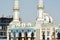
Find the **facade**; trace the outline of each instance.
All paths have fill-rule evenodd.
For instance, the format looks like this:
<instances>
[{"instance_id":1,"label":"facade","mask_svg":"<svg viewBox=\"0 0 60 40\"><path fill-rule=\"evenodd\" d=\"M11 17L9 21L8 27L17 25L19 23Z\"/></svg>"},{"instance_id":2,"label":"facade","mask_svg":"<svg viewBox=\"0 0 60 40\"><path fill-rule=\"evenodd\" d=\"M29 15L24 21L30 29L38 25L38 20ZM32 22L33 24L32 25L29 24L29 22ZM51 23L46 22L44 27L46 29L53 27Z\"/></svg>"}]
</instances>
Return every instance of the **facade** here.
<instances>
[{"instance_id":1,"label":"facade","mask_svg":"<svg viewBox=\"0 0 60 40\"><path fill-rule=\"evenodd\" d=\"M1 17L0 20L0 38L7 38L7 27L9 24L13 19L13 18Z\"/></svg>"},{"instance_id":2,"label":"facade","mask_svg":"<svg viewBox=\"0 0 60 40\"><path fill-rule=\"evenodd\" d=\"M53 24L53 18L50 15L48 15L49 14L44 11L44 4L43 4L44 3L43 0L39 0L38 6L37 9L38 9L38 12L37 12L37 18L35 24L34 23L28 22L28 23L22 22L22 20L19 18L19 11L20 9L19 9L19 0L14 0L14 7L13 7L13 12L14 12L13 19L11 20L9 19L10 21L8 22L9 24L6 26L7 28L6 28L6 33L7 33L7 35L5 34L7 36L7 40L56 40L56 39L60 39L60 31L59 31L60 30L60 25L55 25ZM8 19L8 18L7 19Z\"/></svg>"},{"instance_id":3,"label":"facade","mask_svg":"<svg viewBox=\"0 0 60 40\"><path fill-rule=\"evenodd\" d=\"M11 21L12 23L13 17L0 17L0 39L6 39L7 37L7 26L8 26ZM21 18L18 19L21 21Z\"/></svg>"}]
</instances>

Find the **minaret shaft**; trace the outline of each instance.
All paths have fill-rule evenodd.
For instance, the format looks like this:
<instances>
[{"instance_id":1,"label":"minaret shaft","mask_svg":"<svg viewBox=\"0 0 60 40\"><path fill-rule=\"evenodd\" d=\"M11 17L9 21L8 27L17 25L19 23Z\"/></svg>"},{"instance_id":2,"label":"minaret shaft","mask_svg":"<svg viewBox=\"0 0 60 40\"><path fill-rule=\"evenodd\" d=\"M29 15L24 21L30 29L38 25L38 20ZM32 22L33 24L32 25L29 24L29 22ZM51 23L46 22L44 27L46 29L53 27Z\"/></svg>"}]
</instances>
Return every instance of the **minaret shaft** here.
<instances>
[{"instance_id":1,"label":"minaret shaft","mask_svg":"<svg viewBox=\"0 0 60 40\"><path fill-rule=\"evenodd\" d=\"M43 4L43 0L39 0L38 7L38 16L37 14L38 18L37 20L42 20L43 14L43 7L44 9Z\"/></svg>"},{"instance_id":2,"label":"minaret shaft","mask_svg":"<svg viewBox=\"0 0 60 40\"><path fill-rule=\"evenodd\" d=\"M40 19L40 21L43 17L43 11L44 10L40 9L38 11L38 19Z\"/></svg>"},{"instance_id":3,"label":"minaret shaft","mask_svg":"<svg viewBox=\"0 0 60 40\"><path fill-rule=\"evenodd\" d=\"M13 20L19 21L19 0L14 0L14 5L13 12L14 10Z\"/></svg>"}]
</instances>

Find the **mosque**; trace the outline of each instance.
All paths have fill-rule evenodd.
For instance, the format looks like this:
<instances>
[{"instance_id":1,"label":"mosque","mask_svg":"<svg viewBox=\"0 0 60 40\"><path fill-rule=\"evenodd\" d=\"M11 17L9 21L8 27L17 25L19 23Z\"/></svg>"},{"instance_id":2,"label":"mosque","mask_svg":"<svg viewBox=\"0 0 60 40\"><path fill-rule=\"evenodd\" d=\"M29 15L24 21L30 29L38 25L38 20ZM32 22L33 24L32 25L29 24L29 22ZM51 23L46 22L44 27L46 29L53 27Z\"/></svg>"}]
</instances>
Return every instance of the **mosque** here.
<instances>
[{"instance_id":1,"label":"mosque","mask_svg":"<svg viewBox=\"0 0 60 40\"><path fill-rule=\"evenodd\" d=\"M53 22L53 18L49 15L47 15L49 14L45 12L44 9L44 4L43 0L39 0L38 3L39 1L38 5L37 9L38 9L36 20L36 22L35 23L29 22L28 23L22 22L21 18L19 18L19 9L20 11L19 4L19 0L14 0L14 5L13 10L14 16L13 14L13 19L9 24L7 27L7 40L53 40L60 39L60 31L57 30L60 30L60 25L54 25Z\"/></svg>"}]
</instances>

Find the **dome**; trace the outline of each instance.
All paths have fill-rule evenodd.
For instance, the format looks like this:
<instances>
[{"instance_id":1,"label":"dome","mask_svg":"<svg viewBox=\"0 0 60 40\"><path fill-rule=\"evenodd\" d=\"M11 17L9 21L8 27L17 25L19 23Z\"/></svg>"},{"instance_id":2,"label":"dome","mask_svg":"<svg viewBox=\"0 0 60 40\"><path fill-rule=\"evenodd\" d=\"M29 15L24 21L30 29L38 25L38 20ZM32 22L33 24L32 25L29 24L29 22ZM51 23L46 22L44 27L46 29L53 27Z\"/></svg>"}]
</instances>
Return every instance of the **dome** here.
<instances>
[{"instance_id":1,"label":"dome","mask_svg":"<svg viewBox=\"0 0 60 40\"><path fill-rule=\"evenodd\" d=\"M49 15L45 12L44 11L43 16L44 23L48 23L49 21Z\"/></svg>"},{"instance_id":2,"label":"dome","mask_svg":"<svg viewBox=\"0 0 60 40\"><path fill-rule=\"evenodd\" d=\"M45 12L43 14L44 23L52 23L53 21L52 17L50 16Z\"/></svg>"},{"instance_id":3,"label":"dome","mask_svg":"<svg viewBox=\"0 0 60 40\"><path fill-rule=\"evenodd\" d=\"M47 16L44 17L44 22L47 23L49 22L49 17Z\"/></svg>"}]
</instances>

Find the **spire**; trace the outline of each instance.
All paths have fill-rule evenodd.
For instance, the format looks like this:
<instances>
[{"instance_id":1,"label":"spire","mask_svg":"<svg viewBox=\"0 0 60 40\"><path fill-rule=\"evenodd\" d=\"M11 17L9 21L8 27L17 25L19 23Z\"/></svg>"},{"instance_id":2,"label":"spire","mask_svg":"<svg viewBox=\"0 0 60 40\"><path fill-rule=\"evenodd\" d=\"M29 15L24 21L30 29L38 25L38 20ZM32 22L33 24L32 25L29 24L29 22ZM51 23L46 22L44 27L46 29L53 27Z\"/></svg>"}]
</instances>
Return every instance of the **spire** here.
<instances>
[{"instance_id":1,"label":"spire","mask_svg":"<svg viewBox=\"0 0 60 40\"><path fill-rule=\"evenodd\" d=\"M13 20L18 21L19 21L19 0L14 0L14 4L13 11L14 11Z\"/></svg>"},{"instance_id":2,"label":"spire","mask_svg":"<svg viewBox=\"0 0 60 40\"><path fill-rule=\"evenodd\" d=\"M39 0L38 7L38 12L37 16L38 16L37 20L41 21L42 20L43 12L43 7L44 9L43 4L43 0Z\"/></svg>"},{"instance_id":3,"label":"spire","mask_svg":"<svg viewBox=\"0 0 60 40\"><path fill-rule=\"evenodd\" d=\"M39 4L38 7L39 9L43 8L43 0L39 0Z\"/></svg>"}]
</instances>

